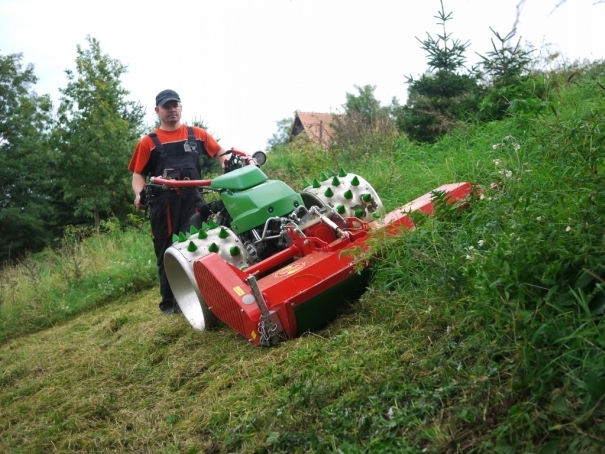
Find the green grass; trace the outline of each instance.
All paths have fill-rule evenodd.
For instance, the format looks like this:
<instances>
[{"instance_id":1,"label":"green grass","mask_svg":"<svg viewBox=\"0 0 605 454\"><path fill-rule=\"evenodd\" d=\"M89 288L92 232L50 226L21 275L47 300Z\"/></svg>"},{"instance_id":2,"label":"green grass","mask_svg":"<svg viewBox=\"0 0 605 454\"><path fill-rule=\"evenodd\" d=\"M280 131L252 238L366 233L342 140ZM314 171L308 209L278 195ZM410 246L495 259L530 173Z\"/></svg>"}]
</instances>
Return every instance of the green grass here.
<instances>
[{"instance_id":1,"label":"green grass","mask_svg":"<svg viewBox=\"0 0 605 454\"><path fill-rule=\"evenodd\" d=\"M62 246L58 251L47 250L24 260L17 266L3 268L0 272L0 342L49 327L68 319L84 311L112 301L125 294L136 292L155 285L157 273L151 238L149 232L132 229L123 233L109 233L102 235L94 235L77 241L67 233Z\"/></svg>"},{"instance_id":2,"label":"green grass","mask_svg":"<svg viewBox=\"0 0 605 454\"><path fill-rule=\"evenodd\" d=\"M373 242L369 253L374 261L370 289L324 329L270 348L255 348L228 327L198 333L181 317L159 317L151 243L145 233L88 238L73 256L46 253L2 274L2 344L0 348L0 452L65 452L252 453L275 452L400 452L600 453L605 445L605 326L601 323L605 305L605 149L605 106L604 75L596 73L596 79L552 80L551 109L541 113L524 112L504 121L461 128L434 145L416 146L401 138L370 137L357 148L333 154L304 149L301 155L284 151L269 157L266 173L284 178L299 190L302 180L339 167L358 173L371 182L390 210L444 183L469 180L477 185L475 194L465 211L439 205L435 218L418 217L415 232ZM135 288L127 286L138 272L140 281ZM61 313L61 304L75 308Z\"/></svg>"}]
</instances>

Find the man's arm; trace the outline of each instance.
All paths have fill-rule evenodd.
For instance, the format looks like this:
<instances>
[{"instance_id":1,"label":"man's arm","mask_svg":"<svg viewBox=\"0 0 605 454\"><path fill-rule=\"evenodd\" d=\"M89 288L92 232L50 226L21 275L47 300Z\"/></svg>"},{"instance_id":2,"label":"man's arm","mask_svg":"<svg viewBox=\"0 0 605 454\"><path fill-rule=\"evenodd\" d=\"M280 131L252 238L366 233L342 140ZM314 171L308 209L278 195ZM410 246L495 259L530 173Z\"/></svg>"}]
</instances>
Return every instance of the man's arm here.
<instances>
[{"instance_id":1,"label":"man's arm","mask_svg":"<svg viewBox=\"0 0 605 454\"><path fill-rule=\"evenodd\" d=\"M144 175L134 172L133 171L132 184L132 188L134 192L135 196L134 203L133 201L135 207L140 210L146 207L140 203L140 194L143 189L145 185L146 180Z\"/></svg>"},{"instance_id":2,"label":"man's arm","mask_svg":"<svg viewBox=\"0 0 605 454\"><path fill-rule=\"evenodd\" d=\"M221 147L217 154L213 157L220 163L221 169L224 169L224 165L227 160L228 162L229 156L230 155L224 155L226 151Z\"/></svg>"}]
</instances>

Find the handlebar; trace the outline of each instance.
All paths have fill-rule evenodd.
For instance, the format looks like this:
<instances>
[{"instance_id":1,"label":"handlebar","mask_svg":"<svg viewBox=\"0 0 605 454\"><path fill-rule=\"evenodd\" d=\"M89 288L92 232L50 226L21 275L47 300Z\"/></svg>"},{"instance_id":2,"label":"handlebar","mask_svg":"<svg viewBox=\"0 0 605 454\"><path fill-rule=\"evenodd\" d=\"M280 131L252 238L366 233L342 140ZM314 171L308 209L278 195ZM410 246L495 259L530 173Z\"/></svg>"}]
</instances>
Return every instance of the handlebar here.
<instances>
[{"instance_id":1,"label":"handlebar","mask_svg":"<svg viewBox=\"0 0 605 454\"><path fill-rule=\"evenodd\" d=\"M168 179L161 177L150 177L150 184L162 185L174 188L197 187L210 187L213 180L180 180Z\"/></svg>"},{"instance_id":2,"label":"handlebar","mask_svg":"<svg viewBox=\"0 0 605 454\"><path fill-rule=\"evenodd\" d=\"M234 148L231 148L219 156L231 155L228 161L225 161L224 168L224 172L227 173L236 169L251 165L262 166L266 161L266 155L264 152L260 151L255 152L252 156L245 152ZM182 180L170 179L160 176L150 177L150 184L155 185L160 185L172 188L205 187L210 187L213 180Z\"/></svg>"}]
</instances>

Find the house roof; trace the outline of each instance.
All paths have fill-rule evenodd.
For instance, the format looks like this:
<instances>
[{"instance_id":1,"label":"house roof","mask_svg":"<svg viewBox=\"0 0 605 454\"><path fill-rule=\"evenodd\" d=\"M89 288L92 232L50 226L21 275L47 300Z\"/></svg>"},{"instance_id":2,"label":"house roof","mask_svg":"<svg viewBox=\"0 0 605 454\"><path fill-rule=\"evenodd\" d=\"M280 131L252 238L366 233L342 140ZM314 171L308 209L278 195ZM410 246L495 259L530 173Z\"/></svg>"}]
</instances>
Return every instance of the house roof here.
<instances>
[{"instance_id":1,"label":"house roof","mask_svg":"<svg viewBox=\"0 0 605 454\"><path fill-rule=\"evenodd\" d=\"M291 136L293 137L299 134L304 130L307 134L308 138L322 146L328 148L334 140L334 132L332 125L335 114L327 113L305 112L296 112L296 117L293 126Z\"/></svg>"}]
</instances>

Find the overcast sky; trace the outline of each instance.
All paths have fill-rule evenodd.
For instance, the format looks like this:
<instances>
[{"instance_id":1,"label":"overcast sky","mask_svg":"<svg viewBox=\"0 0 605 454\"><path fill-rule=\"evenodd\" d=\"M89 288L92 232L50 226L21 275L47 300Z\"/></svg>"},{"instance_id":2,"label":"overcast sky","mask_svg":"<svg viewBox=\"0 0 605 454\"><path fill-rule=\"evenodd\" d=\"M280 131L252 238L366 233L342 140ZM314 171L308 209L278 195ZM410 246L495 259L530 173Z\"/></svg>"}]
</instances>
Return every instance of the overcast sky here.
<instances>
[{"instance_id":1,"label":"overcast sky","mask_svg":"<svg viewBox=\"0 0 605 454\"><path fill-rule=\"evenodd\" d=\"M356 93L355 86L376 85L375 94L385 106L396 96L402 103L406 98L405 75L417 76L426 70L426 56L415 36L424 39L427 31L434 36L441 32L435 16L440 8L439 0L183 0L176 2L149 0L0 0L0 54L23 53L23 62L34 64L39 81L34 89L40 94L50 94L58 107L59 89L66 87L65 69L75 69L76 45L86 46L86 35L98 39L104 53L128 66L128 73L122 77L123 85L146 109L148 123L152 125L156 93L166 88L174 89L181 95L184 120L203 119L225 148L235 147L252 152L266 147L266 142L277 129L276 121L293 116L293 111L338 112L345 101L346 93ZM570 59L586 58L592 60L605 58L605 4L594 4L596 0L569 0L555 9L560 0L526 0L519 16L517 35L540 48L543 43L551 43L550 49ZM467 56L470 64L477 61L476 51L483 54L490 49L491 27L503 35L513 29L521 0L444 0L446 12L453 12L453 20L448 23L453 38L471 42Z\"/></svg>"}]
</instances>

